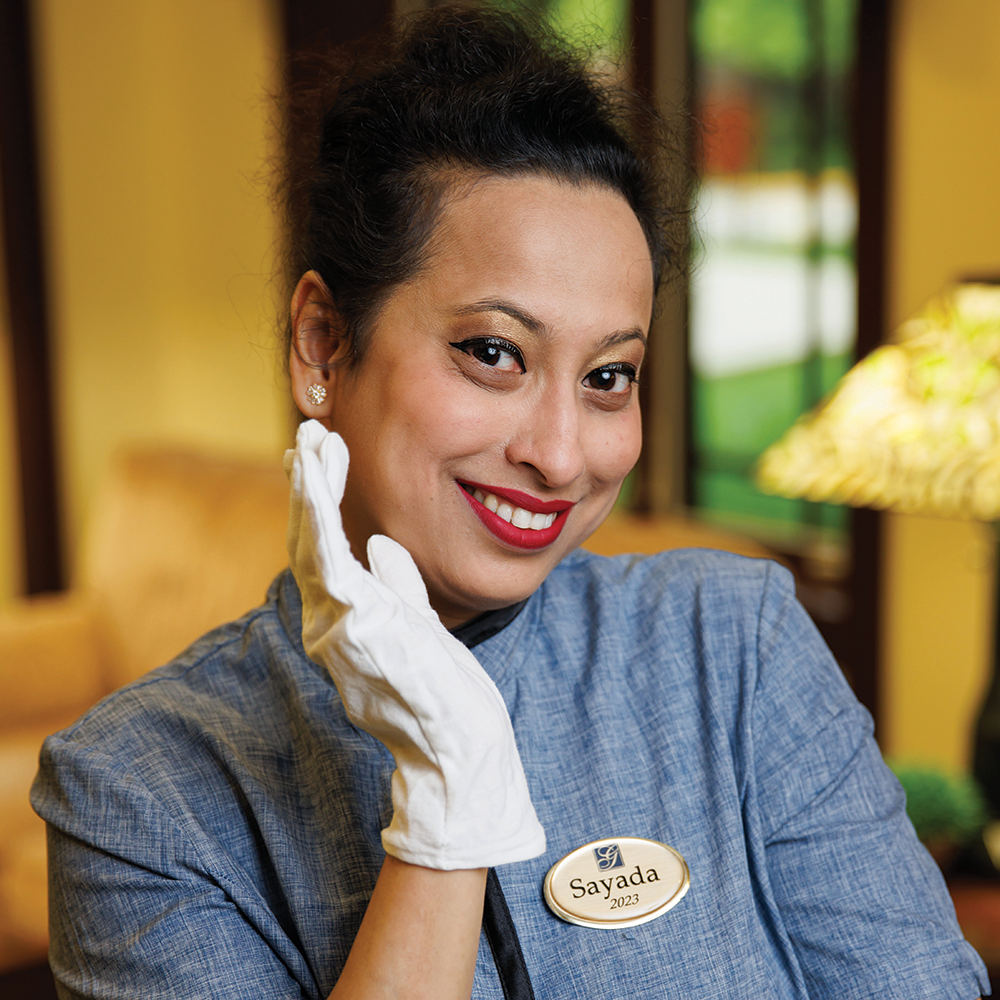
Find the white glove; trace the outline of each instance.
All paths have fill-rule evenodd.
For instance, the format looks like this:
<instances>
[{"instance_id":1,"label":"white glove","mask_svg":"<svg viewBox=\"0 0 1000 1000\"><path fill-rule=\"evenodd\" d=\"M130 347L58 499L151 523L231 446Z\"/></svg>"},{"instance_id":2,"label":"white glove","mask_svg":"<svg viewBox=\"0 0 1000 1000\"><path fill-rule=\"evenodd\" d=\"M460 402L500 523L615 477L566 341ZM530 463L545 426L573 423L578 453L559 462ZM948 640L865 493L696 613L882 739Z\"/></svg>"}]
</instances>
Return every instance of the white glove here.
<instances>
[{"instance_id":1,"label":"white glove","mask_svg":"<svg viewBox=\"0 0 1000 1000\"><path fill-rule=\"evenodd\" d=\"M545 851L545 834L534 812L506 707L495 685L466 647L447 632L430 605L422 578L407 550L386 536L374 535L368 543L369 574L353 556L343 530L339 507L347 475L348 453L343 440L311 419L299 426L296 450L286 452L285 465L292 481L287 543L290 561L303 601L303 643L308 656L329 670L352 722L385 744L397 763L392 778L393 819L381 835L385 852L409 863L444 870L486 867L536 857Z\"/></svg>"}]
</instances>

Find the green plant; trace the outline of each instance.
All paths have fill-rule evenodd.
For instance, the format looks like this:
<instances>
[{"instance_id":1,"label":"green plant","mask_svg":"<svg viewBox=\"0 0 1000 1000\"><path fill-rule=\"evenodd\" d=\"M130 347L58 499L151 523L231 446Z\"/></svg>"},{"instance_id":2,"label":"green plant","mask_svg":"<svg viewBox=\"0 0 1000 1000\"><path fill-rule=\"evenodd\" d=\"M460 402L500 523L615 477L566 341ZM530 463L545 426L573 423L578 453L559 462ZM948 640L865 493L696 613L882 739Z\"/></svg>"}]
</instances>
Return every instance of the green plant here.
<instances>
[{"instance_id":1,"label":"green plant","mask_svg":"<svg viewBox=\"0 0 1000 1000\"><path fill-rule=\"evenodd\" d=\"M977 783L972 776L949 774L933 767L890 761L889 765L902 785L906 794L907 813L919 837L925 844L946 841L959 845L965 844L981 830L987 819L986 805Z\"/></svg>"}]
</instances>

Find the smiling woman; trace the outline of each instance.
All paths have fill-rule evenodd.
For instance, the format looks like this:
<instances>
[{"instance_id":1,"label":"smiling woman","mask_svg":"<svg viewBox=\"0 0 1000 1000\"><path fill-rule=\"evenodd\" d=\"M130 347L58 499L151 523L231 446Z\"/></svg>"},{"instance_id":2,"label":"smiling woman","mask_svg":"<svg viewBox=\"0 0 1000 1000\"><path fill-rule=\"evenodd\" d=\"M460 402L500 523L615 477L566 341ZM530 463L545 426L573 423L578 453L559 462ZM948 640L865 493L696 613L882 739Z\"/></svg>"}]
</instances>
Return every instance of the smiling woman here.
<instances>
[{"instance_id":1,"label":"smiling woman","mask_svg":"<svg viewBox=\"0 0 1000 1000\"><path fill-rule=\"evenodd\" d=\"M53 969L64 997L534 997L658 997L974 997L988 988L981 962L960 935L940 876L908 825L900 789L878 756L869 722L776 565L702 550L604 559L577 548L605 518L640 450L639 383L655 294L663 276L682 262L686 184L669 184L667 130L634 96L615 90L555 38L488 10L444 7L423 14L331 80L315 130L295 119L312 155L287 177L291 224L289 360L293 396L305 419L290 453L289 571L277 578L264 606L215 632L46 741L32 802L49 824Z\"/></svg>"},{"instance_id":2,"label":"smiling woman","mask_svg":"<svg viewBox=\"0 0 1000 1000\"><path fill-rule=\"evenodd\" d=\"M346 441L352 463L342 507L345 530L357 558L364 560L368 537L383 533L403 544L419 566L433 606L448 627L530 596L555 566L603 522L638 455L642 435L635 379L641 365L653 299L653 269L642 229L624 198L606 188L541 177L499 178L486 176L462 183L444 198L426 266L387 298L373 323L364 355L353 364L316 356L321 350L347 351L342 340L315 338L316 325L336 313L331 294L314 270L302 279L293 298L293 328L313 331L307 347L291 354L292 389L300 400L311 383L328 389L323 403L303 408Z\"/></svg>"}]
</instances>

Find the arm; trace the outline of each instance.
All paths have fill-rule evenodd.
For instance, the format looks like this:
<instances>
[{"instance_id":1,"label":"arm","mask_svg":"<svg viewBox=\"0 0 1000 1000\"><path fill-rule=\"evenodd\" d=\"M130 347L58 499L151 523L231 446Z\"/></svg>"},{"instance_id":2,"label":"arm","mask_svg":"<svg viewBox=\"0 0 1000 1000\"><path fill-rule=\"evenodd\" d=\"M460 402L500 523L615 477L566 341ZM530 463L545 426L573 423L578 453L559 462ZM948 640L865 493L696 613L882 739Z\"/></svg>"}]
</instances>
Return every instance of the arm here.
<instances>
[{"instance_id":1,"label":"arm","mask_svg":"<svg viewBox=\"0 0 1000 1000\"><path fill-rule=\"evenodd\" d=\"M432 1000L465 1000L471 993L483 909L486 869L441 871L414 866L387 855L365 915L342 974L330 996L331 1000L402 996Z\"/></svg>"},{"instance_id":2,"label":"arm","mask_svg":"<svg viewBox=\"0 0 1000 1000\"><path fill-rule=\"evenodd\" d=\"M757 802L765 840L767 892L773 894L798 958L810 996L951 997L970 1000L986 988L985 968L962 937L940 871L917 840L906 814L902 790L881 759L868 714L856 701L834 661L781 575L772 574L763 599L758 647L758 680L753 710Z\"/></svg>"},{"instance_id":3,"label":"arm","mask_svg":"<svg viewBox=\"0 0 1000 1000\"><path fill-rule=\"evenodd\" d=\"M177 798L167 802L147 783L145 763L122 764L94 747L89 735L79 739L49 738L32 798L49 821L51 963L63 1000L108 1000L121 996L200 1000L205 996L263 1000L326 997L334 983L333 997L469 997L479 938L485 871L433 871L386 857L376 883L377 868L368 870L375 885L367 911L349 901L359 890L367 896L363 875L344 891L331 885L343 909L331 912L329 903L283 910L281 890L262 894L255 859L207 831L221 820L189 811ZM341 850L312 856L320 870L307 871L309 853L293 865L294 876L320 893L336 877L338 854L349 864L361 843L348 838ZM233 823L232 837L237 842L253 835L253 818L244 829ZM317 847L335 831L318 830L312 842ZM205 790L212 798L219 794L215 786Z\"/></svg>"}]
</instances>

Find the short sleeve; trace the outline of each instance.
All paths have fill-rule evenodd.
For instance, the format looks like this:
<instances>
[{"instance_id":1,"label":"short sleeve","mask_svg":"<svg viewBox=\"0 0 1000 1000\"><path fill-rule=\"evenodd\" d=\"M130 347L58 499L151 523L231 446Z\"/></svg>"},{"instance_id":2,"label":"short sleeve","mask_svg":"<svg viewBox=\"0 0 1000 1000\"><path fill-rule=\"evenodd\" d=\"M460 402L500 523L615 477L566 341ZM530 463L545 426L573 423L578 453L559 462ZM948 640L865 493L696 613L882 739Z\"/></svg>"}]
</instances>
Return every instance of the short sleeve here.
<instances>
[{"instance_id":1,"label":"short sleeve","mask_svg":"<svg viewBox=\"0 0 1000 1000\"><path fill-rule=\"evenodd\" d=\"M34 807L49 824L50 963L62 998L169 998L173 1000L288 998L320 996L310 973L263 902L234 874L231 882L185 828L186 818L172 815L135 774L100 751L52 736L43 747L40 772L31 793Z\"/></svg>"},{"instance_id":2,"label":"short sleeve","mask_svg":"<svg viewBox=\"0 0 1000 1000\"><path fill-rule=\"evenodd\" d=\"M776 568L769 575L762 602L758 643L758 678L753 710L756 792L766 855L767 883L801 966L810 997L921 998L970 1000L990 992L985 966L961 933L940 871L918 840L906 815L903 791L880 757L869 713L857 703L842 674L808 616L795 599L784 573Z\"/></svg>"}]
</instances>

